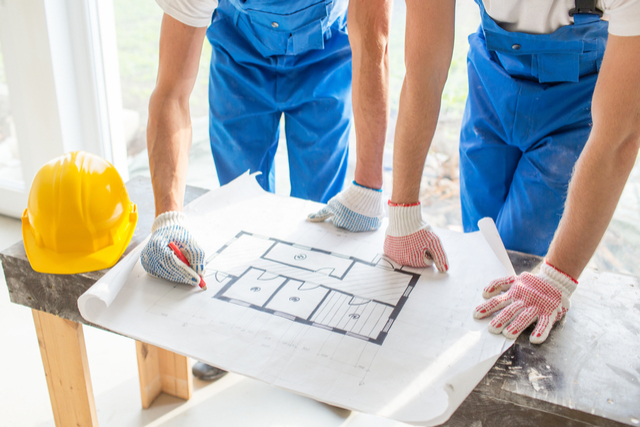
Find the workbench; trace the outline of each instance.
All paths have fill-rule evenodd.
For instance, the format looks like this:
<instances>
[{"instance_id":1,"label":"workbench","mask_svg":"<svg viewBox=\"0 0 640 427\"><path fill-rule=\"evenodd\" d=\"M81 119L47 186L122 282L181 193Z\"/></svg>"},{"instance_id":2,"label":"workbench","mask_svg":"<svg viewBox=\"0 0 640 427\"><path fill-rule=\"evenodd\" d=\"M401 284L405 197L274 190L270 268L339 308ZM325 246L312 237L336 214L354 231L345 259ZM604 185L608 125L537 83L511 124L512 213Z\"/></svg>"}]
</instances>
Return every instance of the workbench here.
<instances>
[{"instance_id":1,"label":"workbench","mask_svg":"<svg viewBox=\"0 0 640 427\"><path fill-rule=\"evenodd\" d=\"M537 347L529 343L528 336L532 328L524 332L510 349L505 352L445 425L457 426L640 426L640 285L637 277L588 270L582 275L578 289L572 298L572 308L561 322L554 327L546 343ZM32 270L25 253L23 243L19 242L1 252L0 257L12 302L32 309L56 426L98 426L83 334L83 324L96 327L82 318L77 307L77 298L104 275L106 270L73 275L55 275L38 273ZM162 391L188 400L192 393L192 380L188 358L142 342L136 342L142 404L146 409ZM147 237L154 217L154 205L151 183L148 178L137 178L126 184L131 200L138 205L139 218L137 228L125 255ZM508 252L516 272L530 271L542 260L538 257L514 252ZM185 204L204 194L207 190L188 186L185 198Z\"/></svg>"}]
</instances>

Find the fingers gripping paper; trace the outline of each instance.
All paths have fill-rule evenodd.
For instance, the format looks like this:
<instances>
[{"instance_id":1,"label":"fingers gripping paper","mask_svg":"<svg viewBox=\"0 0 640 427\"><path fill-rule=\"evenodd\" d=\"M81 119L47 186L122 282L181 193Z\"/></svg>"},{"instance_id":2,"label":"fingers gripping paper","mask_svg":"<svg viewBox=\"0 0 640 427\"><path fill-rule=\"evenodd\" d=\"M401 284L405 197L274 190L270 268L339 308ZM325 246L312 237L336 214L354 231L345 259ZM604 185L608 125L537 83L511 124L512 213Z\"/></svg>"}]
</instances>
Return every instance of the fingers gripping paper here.
<instances>
[{"instance_id":1,"label":"fingers gripping paper","mask_svg":"<svg viewBox=\"0 0 640 427\"><path fill-rule=\"evenodd\" d=\"M331 223L307 223L307 215L320 209L320 204L264 193L253 178L246 174L235 181L196 200L187 210L193 233L207 253L206 292L188 285L173 284L147 275L134 252L79 299L80 313L89 321L119 333L330 404L419 425L437 425L447 420L511 342L487 332L487 320L474 320L472 310L482 298L482 288L491 280L507 273L480 233L462 234L437 229L449 257L450 269L445 275L432 268L418 269L399 266L381 255L385 226L374 232L352 233L335 228Z\"/></svg>"}]
</instances>

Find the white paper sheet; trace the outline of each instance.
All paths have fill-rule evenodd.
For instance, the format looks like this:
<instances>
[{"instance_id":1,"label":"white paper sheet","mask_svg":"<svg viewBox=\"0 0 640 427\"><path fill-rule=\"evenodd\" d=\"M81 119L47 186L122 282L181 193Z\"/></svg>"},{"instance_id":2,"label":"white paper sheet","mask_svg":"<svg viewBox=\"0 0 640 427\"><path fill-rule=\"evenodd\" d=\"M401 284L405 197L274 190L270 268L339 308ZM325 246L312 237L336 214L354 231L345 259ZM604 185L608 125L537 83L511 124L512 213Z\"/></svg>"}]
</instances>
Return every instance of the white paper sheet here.
<instances>
[{"instance_id":1,"label":"white paper sheet","mask_svg":"<svg viewBox=\"0 0 640 427\"><path fill-rule=\"evenodd\" d=\"M485 217L478 221L478 226L480 231L496 256L500 261L509 275L514 277L516 274L505 247L500 236L497 228L493 219L489 217Z\"/></svg>"},{"instance_id":2,"label":"white paper sheet","mask_svg":"<svg viewBox=\"0 0 640 427\"><path fill-rule=\"evenodd\" d=\"M395 265L381 255L385 225L377 232L353 233L335 228L331 223L308 223L305 217L322 205L263 192L252 176L244 175L235 181L196 200L188 208L191 229L207 253L206 291L171 283L147 275L133 254L84 294L79 301L80 313L89 321L122 334L257 379L330 404L422 426L444 423L512 342L487 332L487 320L473 320L472 309L482 301L481 290L490 280L507 274L504 268L480 233L463 234L437 229L449 257L450 271L443 275L433 268L415 269Z\"/></svg>"}]
</instances>

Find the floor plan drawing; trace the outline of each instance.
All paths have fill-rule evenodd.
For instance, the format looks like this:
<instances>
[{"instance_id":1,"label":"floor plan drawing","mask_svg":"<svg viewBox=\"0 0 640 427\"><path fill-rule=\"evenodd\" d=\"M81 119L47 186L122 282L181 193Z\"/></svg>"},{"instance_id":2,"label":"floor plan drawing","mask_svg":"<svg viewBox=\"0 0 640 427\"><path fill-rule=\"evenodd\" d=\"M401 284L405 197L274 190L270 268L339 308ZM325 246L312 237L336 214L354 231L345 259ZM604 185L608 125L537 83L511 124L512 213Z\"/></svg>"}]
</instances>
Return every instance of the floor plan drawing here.
<instances>
[{"instance_id":1,"label":"floor plan drawing","mask_svg":"<svg viewBox=\"0 0 640 427\"><path fill-rule=\"evenodd\" d=\"M241 231L208 259L206 276L208 280L215 279L221 286L213 298L247 307L304 324L361 339L379 345L383 342L420 276L416 273L402 270L380 255L369 261Z\"/></svg>"},{"instance_id":2,"label":"floor plan drawing","mask_svg":"<svg viewBox=\"0 0 640 427\"><path fill-rule=\"evenodd\" d=\"M385 224L375 231L354 234L329 223L307 222L308 214L322 209L322 204L265 192L252 175L248 175L208 193L185 208L193 236L206 254L204 279L206 288L167 281L146 273L139 258L145 242L128 255L78 299L78 307L85 320L109 330L247 377L335 406L416 425L442 425L513 341L488 331L489 319L477 320L470 313L482 300L483 288L493 279L505 276L506 270L481 233L459 233L444 229L436 229L448 256L449 270L443 274L433 267L415 268L398 265L381 254L385 238Z\"/></svg>"}]
</instances>

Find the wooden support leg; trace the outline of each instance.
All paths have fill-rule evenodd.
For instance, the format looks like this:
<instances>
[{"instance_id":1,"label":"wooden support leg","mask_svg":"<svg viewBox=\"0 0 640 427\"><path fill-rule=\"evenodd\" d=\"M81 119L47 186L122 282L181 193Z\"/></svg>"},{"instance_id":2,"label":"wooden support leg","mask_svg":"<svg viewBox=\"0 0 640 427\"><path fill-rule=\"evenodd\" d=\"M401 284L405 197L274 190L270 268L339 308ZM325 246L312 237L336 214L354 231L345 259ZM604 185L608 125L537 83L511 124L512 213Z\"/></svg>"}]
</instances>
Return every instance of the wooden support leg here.
<instances>
[{"instance_id":1,"label":"wooden support leg","mask_svg":"<svg viewBox=\"0 0 640 427\"><path fill-rule=\"evenodd\" d=\"M97 427L98 423L92 387L90 377L82 325L78 323L36 310L32 310L35 325L50 396L55 423L59 427L68 426Z\"/></svg>"},{"instance_id":2,"label":"wooden support leg","mask_svg":"<svg viewBox=\"0 0 640 427\"><path fill-rule=\"evenodd\" d=\"M149 407L158 395L162 392L187 400L191 398L193 387L193 381L191 376L189 359L185 357L152 345L136 341L136 346L139 374L142 405L145 409Z\"/></svg>"}]
</instances>

